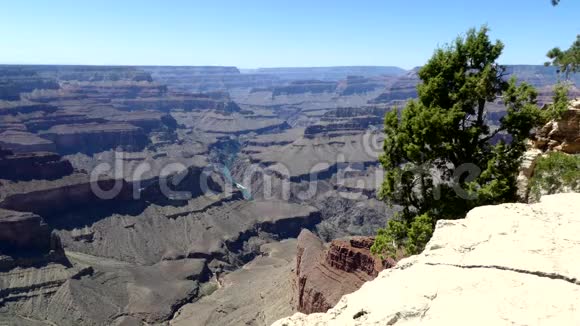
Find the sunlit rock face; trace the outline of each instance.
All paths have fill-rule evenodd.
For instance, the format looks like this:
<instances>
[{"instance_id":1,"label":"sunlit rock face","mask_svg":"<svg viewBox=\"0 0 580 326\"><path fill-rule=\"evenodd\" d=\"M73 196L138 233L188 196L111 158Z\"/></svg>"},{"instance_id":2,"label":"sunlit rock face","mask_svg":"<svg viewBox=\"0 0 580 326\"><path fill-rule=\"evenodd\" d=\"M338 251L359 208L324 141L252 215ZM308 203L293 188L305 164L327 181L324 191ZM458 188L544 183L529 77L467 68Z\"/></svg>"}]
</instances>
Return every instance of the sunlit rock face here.
<instances>
[{"instance_id":1,"label":"sunlit rock face","mask_svg":"<svg viewBox=\"0 0 580 326\"><path fill-rule=\"evenodd\" d=\"M560 152L571 155L580 155L580 98L570 102L568 109L563 113L560 119L550 121L542 127L528 144L528 150L524 153L520 167L520 171L517 179L518 195L519 200L524 202L529 200L528 196L530 189L530 181L534 174L534 170L537 162L543 155L547 155L551 152Z\"/></svg>"},{"instance_id":2,"label":"sunlit rock face","mask_svg":"<svg viewBox=\"0 0 580 326\"><path fill-rule=\"evenodd\" d=\"M574 308L580 300L580 289L578 282L580 271L576 257L580 254L580 214L580 194L559 194L545 197L537 204L508 204L480 207L473 210L462 220L442 220L438 222L434 235L423 253L400 261L395 268L384 271L374 280L363 285L361 289L343 297L337 305L326 313L306 315L300 313L273 324L277 326L316 325L511 325L574 325L580 323L580 312Z\"/></svg>"},{"instance_id":3,"label":"sunlit rock face","mask_svg":"<svg viewBox=\"0 0 580 326\"><path fill-rule=\"evenodd\" d=\"M545 150L555 150L570 154L576 154L580 153L580 98L573 101L571 101L568 110L563 113L561 119L551 121L542 128L540 130L536 136L535 147Z\"/></svg>"}]
</instances>

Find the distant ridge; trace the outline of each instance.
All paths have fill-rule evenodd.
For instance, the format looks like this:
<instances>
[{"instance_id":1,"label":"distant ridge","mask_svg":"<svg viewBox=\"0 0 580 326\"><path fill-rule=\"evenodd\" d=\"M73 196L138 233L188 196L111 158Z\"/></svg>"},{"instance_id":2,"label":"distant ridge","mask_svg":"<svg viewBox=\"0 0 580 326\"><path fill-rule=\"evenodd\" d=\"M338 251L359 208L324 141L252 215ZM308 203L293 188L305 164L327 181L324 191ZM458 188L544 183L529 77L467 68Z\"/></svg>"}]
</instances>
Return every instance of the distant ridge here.
<instances>
[{"instance_id":1,"label":"distant ridge","mask_svg":"<svg viewBox=\"0 0 580 326\"><path fill-rule=\"evenodd\" d=\"M344 79L348 76L361 76L365 77L388 76L400 76L405 74L408 70L393 66L336 66L334 67L284 67L248 69L240 69L241 72L247 74L266 74L279 76L280 78L290 80L305 80L309 79L328 80L326 81Z\"/></svg>"}]
</instances>

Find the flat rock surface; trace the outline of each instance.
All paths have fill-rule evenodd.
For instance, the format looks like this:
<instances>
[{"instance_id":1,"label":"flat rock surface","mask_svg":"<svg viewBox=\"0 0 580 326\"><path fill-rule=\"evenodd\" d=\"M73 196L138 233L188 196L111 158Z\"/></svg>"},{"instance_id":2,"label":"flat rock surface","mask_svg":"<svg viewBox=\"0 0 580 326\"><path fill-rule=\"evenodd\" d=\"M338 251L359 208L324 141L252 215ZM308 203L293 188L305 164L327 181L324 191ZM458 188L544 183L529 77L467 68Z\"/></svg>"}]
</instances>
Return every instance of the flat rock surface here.
<instances>
[{"instance_id":1,"label":"flat rock surface","mask_svg":"<svg viewBox=\"0 0 580 326\"><path fill-rule=\"evenodd\" d=\"M247 116L236 113L228 115L225 115L211 111L199 113L193 112L181 112L173 113L174 118L180 123L188 127L194 127L209 133L239 134L279 127L284 129L285 125L284 121L273 116L257 116L251 115Z\"/></svg>"},{"instance_id":2,"label":"flat rock surface","mask_svg":"<svg viewBox=\"0 0 580 326\"><path fill-rule=\"evenodd\" d=\"M51 144L51 142L45 139L41 138L34 134L28 132L16 131L7 131L0 133L1 140L0 143L17 144L24 145L47 144Z\"/></svg>"},{"instance_id":3,"label":"flat rock surface","mask_svg":"<svg viewBox=\"0 0 580 326\"><path fill-rule=\"evenodd\" d=\"M24 181L14 182L3 180L0 186L0 199L15 194L26 194L32 192L47 190L70 186L86 183L90 181L89 175L82 173L76 173L71 175L65 176L57 180L44 180Z\"/></svg>"},{"instance_id":4,"label":"flat rock surface","mask_svg":"<svg viewBox=\"0 0 580 326\"><path fill-rule=\"evenodd\" d=\"M46 133L63 134L76 134L91 133L114 132L127 132L138 131L140 128L129 124L116 122L114 123L109 123L105 124L93 123L69 125L59 125L51 127Z\"/></svg>"},{"instance_id":5,"label":"flat rock surface","mask_svg":"<svg viewBox=\"0 0 580 326\"><path fill-rule=\"evenodd\" d=\"M466 219L453 221L445 220L439 221L434 235L423 253L401 261L396 268L382 272L376 280L367 283L355 293L343 297L337 305L326 313L309 315L297 314L290 318L275 322L275 326L315 325L580 325L580 312L577 307L580 300L580 268L576 260L580 253L580 194L559 194L545 197L537 204L508 204L475 208L469 213Z\"/></svg>"},{"instance_id":6,"label":"flat rock surface","mask_svg":"<svg viewBox=\"0 0 580 326\"><path fill-rule=\"evenodd\" d=\"M372 133L363 131L356 131L352 134L320 135L314 138L309 138L302 136L297 138L290 144L279 146L261 147L255 146L245 150L252 151L250 155L252 162L261 163L276 171L291 177L307 176L311 174L320 174L331 169L336 165L373 163L377 162L378 157L375 150L376 137Z\"/></svg>"},{"instance_id":7,"label":"flat rock surface","mask_svg":"<svg viewBox=\"0 0 580 326\"><path fill-rule=\"evenodd\" d=\"M18 223L23 222L33 221L35 222L40 221L40 217L32 213L26 212L18 212L9 210L1 209L0 207L0 224Z\"/></svg>"}]
</instances>

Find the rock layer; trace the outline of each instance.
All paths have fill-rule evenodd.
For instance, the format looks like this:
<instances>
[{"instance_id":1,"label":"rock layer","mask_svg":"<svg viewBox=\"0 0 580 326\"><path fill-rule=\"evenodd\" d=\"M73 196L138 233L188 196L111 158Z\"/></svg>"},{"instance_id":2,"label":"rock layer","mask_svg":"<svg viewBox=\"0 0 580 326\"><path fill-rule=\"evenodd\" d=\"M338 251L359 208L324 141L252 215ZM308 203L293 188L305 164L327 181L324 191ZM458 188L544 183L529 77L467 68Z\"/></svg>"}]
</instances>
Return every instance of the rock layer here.
<instances>
[{"instance_id":1,"label":"rock layer","mask_svg":"<svg viewBox=\"0 0 580 326\"><path fill-rule=\"evenodd\" d=\"M57 179L73 173L73 168L70 162L66 160L62 160L60 156L56 154L47 152L23 153L15 154L10 151L2 151L0 148L0 179L17 180L48 179Z\"/></svg>"},{"instance_id":2,"label":"rock layer","mask_svg":"<svg viewBox=\"0 0 580 326\"><path fill-rule=\"evenodd\" d=\"M32 249L42 251L48 251L50 248L50 231L47 225L42 221L41 217L35 214L31 213L18 212L0 209L0 243L3 250L9 247L17 249Z\"/></svg>"},{"instance_id":3,"label":"rock layer","mask_svg":"<svg viewBox=\"0 0 580 326\"><path fill-rule=\"evenodd\" d=\"M57 235L52 233L49 227L40 216L32 213L20 212L0 209L0 273L12 269L16 266L22 267L33 266L41 266L53 262L58 262L66 264L66 260L60 240ZM3 300L2 288L0 288L0 307Z\"/></svg>"},{"instance_id":4,"label":"rock layer","mask_svg":"<svg viewBox=\"0 0 580 326\"><path fill-rule=\"evenodd\" d=\"M369 251L374 239L367 237L356 237L346 240L334 240L327 250L322 241L308 230L303 230L298 239L298 245L294 302L296 310L305 313L324 312L336 304L341 297L358 289L364 282L374 279L383 268L393 266L393 261L384 262L374 257Z\"/></svg>"},{"instance_id":5,"label":"rock layer","mask_svg":"<svg viewBox=\"0 0 580 326\"><path fill-rule=\"evenodd\" d=\"M42 134L43 137L52 141L55 143L57 151L64 154L75 153L80 151L86 153L95 153L119 147L125 150L134 151L138 151L144 149L149 142L148 138L141 128L133 125L122 123L112 123L106 124L88 123L90 124L66 125L59 125L51 128Z\"/></svg>"},{"instance_id":6,"label":"rock layer","mask_svg":"<svg viewBox=\"0 0 580 326\"><path fill-rule=\"evenodd\" d=\"M442 220L438 222L433 237L422 254L400 261L396 267L382 272L375 280L367 283L359 290L350 295L344 296L334 308L323 314L298 314L273 324L277 326L316 325L512 325L575 325L580 323L580 311L574 308L580 300L580 275L576 258L580 253L580 215L580 194L559 194L545 197L537 204L510 204L480 207L473 210L462 220Z\"/></svg>"}]
</instances>

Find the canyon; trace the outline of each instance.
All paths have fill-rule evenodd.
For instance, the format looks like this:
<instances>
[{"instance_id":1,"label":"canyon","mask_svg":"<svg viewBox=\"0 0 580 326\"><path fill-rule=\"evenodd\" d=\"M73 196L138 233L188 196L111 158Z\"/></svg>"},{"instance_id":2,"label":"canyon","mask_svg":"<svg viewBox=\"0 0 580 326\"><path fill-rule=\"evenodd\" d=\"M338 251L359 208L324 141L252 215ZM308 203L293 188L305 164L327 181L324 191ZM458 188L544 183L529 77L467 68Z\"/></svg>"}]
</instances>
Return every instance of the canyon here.
<instances>
[{"instance_id":1,"label":"canyon","mask_svg":"<svg viewBox=\"0 0 580 326\"><path fill-rule=\"evenodd\" d=\"M384 114L416 95L417 71L390 67L268 68L249 70L226 67L0 65L0 325L267 325L296 312L326 312L366 282L401 269L401 263L375 258L369 251L373 235L401 208L391 207L375 198L384 176L378 162L384 139L382 128ZM546 102L556 77L554 68L540 66L510 66L507 71L537 86ZM559 132L545 131L561 140L551 147L571 148L567 128L558 126ZM496 122L506 110L496 102L489 119ZM305 317L299 315L290 321L300 323Z\"/></svg>"}]
</instances>

